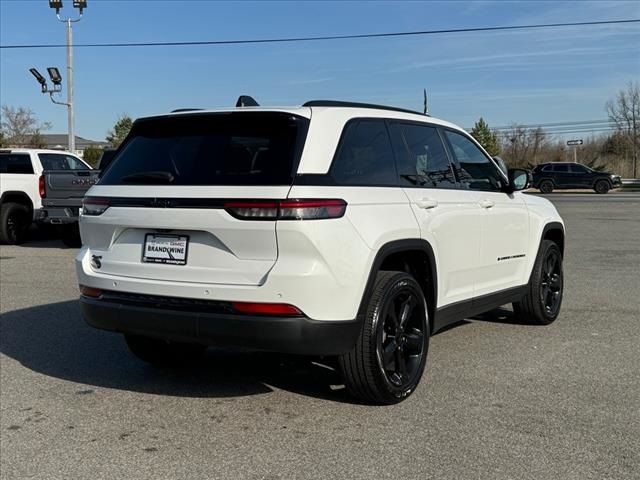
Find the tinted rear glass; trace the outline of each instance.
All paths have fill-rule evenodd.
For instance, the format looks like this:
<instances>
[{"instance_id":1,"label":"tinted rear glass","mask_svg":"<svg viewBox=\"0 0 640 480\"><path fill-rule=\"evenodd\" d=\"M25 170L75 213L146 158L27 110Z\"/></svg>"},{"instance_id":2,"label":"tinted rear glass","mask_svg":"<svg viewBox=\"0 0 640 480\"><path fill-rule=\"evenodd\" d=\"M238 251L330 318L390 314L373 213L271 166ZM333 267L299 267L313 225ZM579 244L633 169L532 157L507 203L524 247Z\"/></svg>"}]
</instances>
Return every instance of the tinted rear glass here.
<instances>
[{"instance_id":1,"label":"tinted rear glass","mask_svg":"<svg viewBox=\"0 0 640 480\"><path fill-rule=\"evenodd\" d=\"M291 114L275 112L236 112L228 113L180 115L149 119L136 122L130 135L101 180L101 185L158 183L176 185L290 185L297 166L308 127L308 120Z\"/></svg>"},{"instance_id":2,"label":"tinted rear glass","mask_svg":"<svg viewBox=\"0 0 640 480\"><path fill-rule=\"evenodd\" d=\"M89 167L73 156L62 154L39 153L38 155L44 170L89 170Z\"/></svg>"},{"instance_id":3,"label":"tinted rear glass","mask_svg":"<svg viewBox=\"0 0 640 480\"><path fill-rule=\"evenodd\" d=\"M0 154L0 173L19 174L33 174L34 172L29 154Z\"/></svg>"}]
</instances>

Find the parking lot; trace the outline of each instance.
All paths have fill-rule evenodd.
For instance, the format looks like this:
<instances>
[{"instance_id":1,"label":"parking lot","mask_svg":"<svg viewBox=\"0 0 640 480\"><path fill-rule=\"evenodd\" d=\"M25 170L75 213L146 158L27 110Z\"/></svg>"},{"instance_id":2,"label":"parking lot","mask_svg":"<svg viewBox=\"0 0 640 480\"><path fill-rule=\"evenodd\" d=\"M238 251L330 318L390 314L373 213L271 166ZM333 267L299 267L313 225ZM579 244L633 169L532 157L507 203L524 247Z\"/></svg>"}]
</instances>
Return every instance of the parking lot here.
<instances>
[{"instance_id":1,"label":"parking lot","mask_svg":"<svg viewBox=\"0 0 640 480\"><path fill-rule=\"evenodd\" d=\"M572 193L548 194L565 219L567 230L565 269L566 292L560 318L549 327L520 325L507 309L459 324L433 337L425 378L412 398L396 406L376 407L354 403L340 388L340 380L331 369L310 359L251 352L211 349L204 364L193 370L155 369L133 358L118 335L90 329L79 315L73 258L77 250L65 248L60 241L40 236L20 247L0 246L1 321L0 326L0 478L81 478L231 478L254 479L328 478L513 479L631 479L640 476L640 193L632 192L603 195Z\"/></svg>"}]
</instances>

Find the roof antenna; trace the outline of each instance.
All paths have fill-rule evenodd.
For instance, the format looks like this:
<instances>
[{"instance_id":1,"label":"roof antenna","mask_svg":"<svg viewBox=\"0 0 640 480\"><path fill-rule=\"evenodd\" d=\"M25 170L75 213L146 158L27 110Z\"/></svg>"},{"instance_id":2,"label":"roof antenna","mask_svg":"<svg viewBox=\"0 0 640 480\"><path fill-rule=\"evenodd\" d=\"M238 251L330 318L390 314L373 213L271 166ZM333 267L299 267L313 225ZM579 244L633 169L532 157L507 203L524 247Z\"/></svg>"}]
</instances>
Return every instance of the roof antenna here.
<instances>
[{"instance_id":1,"label":"roof antenna","mask_svg":"<svg viewBox=\"0 0 640 480\"><path fill-rule=\"evenodd\" d=\"M255 107L259 106L259 105L256 100L251 97L252 96L244 95L240 95L236 103L236 107Z\"/></svg>"},{"instance_id":2,"label":"roof antenna","mask_svg":"<svg viewBox=\"0 0 640 480\"><path fill-rule=\"evenodd\" d=\"M427 97L426 89L427 88L423 89L424 103L424 110L423 112L425 115L429 115Z\"/></svg>"}]
</instances>

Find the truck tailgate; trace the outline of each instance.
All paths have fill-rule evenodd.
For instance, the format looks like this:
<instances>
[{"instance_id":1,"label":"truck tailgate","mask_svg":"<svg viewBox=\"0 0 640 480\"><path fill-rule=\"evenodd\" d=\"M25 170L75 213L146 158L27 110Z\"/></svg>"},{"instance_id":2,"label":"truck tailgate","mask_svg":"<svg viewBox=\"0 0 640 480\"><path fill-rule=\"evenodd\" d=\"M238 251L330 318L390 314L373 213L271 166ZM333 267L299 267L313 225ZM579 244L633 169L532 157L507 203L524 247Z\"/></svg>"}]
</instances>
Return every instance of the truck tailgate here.
<instances>
[{"instance_id":1,"label":"truck tailgate","mask_svg":"<svg viewBox=\"0 0 640 480\"><path fill-rule=\"evenodd\" d=\"M43 172L45 187L45 196L42 201L44 207L65 206L63 207L75 206L79 207L87 190L98 181L99 170L47 170Z\"/></svg>"}]
</instances>

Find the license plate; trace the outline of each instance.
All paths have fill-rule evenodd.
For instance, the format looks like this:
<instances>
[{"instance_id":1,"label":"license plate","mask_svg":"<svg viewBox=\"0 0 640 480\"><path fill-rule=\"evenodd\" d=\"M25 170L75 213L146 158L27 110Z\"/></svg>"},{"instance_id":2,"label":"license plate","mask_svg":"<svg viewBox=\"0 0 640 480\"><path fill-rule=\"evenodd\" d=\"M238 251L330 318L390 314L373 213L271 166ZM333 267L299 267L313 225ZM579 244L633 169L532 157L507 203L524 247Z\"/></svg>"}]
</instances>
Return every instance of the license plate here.
<instances>
[{"instance_id":1,"label":"license plate","mask_svg":"<svg viewBox=\"0 0 640 480\"><path fill-rule=\"evenodd\" d=\"M182 235L172 235L146 234L145 239L142 261L146 263L175 264L173 265L185 265L187 260L188 240L188 236Z\"/></svg>"}]
</instances>

